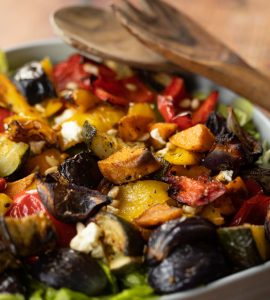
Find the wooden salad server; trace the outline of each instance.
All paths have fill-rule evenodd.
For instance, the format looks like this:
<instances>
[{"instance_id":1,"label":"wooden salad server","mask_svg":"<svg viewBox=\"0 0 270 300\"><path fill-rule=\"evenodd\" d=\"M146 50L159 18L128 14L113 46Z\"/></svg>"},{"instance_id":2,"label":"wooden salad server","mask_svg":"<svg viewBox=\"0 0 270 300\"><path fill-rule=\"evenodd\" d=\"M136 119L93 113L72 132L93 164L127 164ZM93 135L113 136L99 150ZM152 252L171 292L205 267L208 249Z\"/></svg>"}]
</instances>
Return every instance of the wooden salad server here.
<instances>
[{"instance_id":1,"label":"wooden salad server","mask_svg":"<svg viewBox=\"0 0 270 300\"><path fill-rule=\"evenodd\" d=\"M86 56L94 56L126 63L132 66L153 70L164 70L168 71L176 68L164 58L151 50L140 42L133 36L120 24L111 11L101 9L97 7L89 6L70 6L58 10L51 16L51 23L54 30L57 35L70 45Z\"/></svg>"},{"instance_id":2,"label":"wooden salad server","mask_svg":"<svg viewBox=\"0 0 270 300\"><path fill-rule=\"evenodd\" d=\"M115 14L124 26L135 36L142 42L150 48L178 66L187 70L204 76L223 86L224 86L252 101L252 102L270 110L270 78L268 78L256 70L220 41L208 33L195 22L180 11L160 0L142 0L138 1L120 0L114 0L113 7Z\"/></svg>"}]
</instances>

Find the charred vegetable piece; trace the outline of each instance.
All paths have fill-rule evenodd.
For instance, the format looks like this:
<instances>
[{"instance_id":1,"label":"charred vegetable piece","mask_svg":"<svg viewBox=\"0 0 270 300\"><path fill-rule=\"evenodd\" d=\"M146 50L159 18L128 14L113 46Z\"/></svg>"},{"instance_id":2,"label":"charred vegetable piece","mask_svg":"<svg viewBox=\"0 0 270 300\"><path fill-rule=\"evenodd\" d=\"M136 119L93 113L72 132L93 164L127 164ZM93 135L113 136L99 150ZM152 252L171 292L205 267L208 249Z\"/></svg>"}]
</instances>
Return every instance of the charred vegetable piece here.
<instances>
[{"instance_id":1,"label":"charred vegetable piece","mask_svg":"<svg viewBox=\"0 0 270 300\"><path fill-rule=\"evenodd\" d=\"M243 151L241 144L237 141L236 143L228 141L224 141L224 143L219 143L215 144L212 150L210 151L202 162L205 167L210 169L214 171L227 170L237 170L246 163L245 157Z\"/></svg>"},{"instance_id":2,"label":"charred vegetable piece","mask_svg":"<svg viewBox=\"0 0 270 300\"><path fill-rule=\"evenodd\" d=\"M110 268L114 271L118 271L125 270L132 265L142 261L143 251L144 245L144 241L139 231L136 226L120 217L110 213L100 213L95 217L95 221L102 230L104 234L104 241L105 247L109 252L109 260Z\"/></svg>"},{"instance_id":3,"label":"charred vegetable piece","mask_svg":"<svg viewBox=\"0 0 270 300\"><path fill-rule=\"evenodd\" d=\"M47 98L52 98L56 96L53 85L47 76L39 62L31 62L18 69L14 76L14 81L21 93L27 98L28 102L32 105L39 103L43 100Z\"/></svg>"},{"instance_id":4,"label":"charred vegetable piece","mask_svg":"<svg viewBox=\"0 0 270 300\"><path fill-rule=\"evenodd\" d=\"M228 109L227 123L227 127L240 141L242 146L245 153L246 158L249 163L252 163L256 161L262 153L262 148L261 144L257 141L242 128L238 122L234 112L233 111L233 110L230 106Z\"/></svg>"},{"instance_id":5,"label":"charred vegetable piece","mask_svg":"<svg viewBox=\"0 0 270 300\"><path fill-rule=\"evenodd\" d=\"M265 231L265 235L268 241L270 242L270 208L268 205L267 213L264 224Z\"/></svg>"},{"instance_id":6,"label":"charred vegetable piece","mask_svg":"<svg viewBox=\"0 0 270 300\"><path fill-rule=\"evenodd\" d=\"M0 177L5 177L13 175L16 171L18 171L24 162L29 153L29 146L26 144L21 142L17 143L10 141L9 139L2 135L1 137L0 135Z\"/></svg>"},{"instance_id":7,"label":"charred vegetable piece","mask_svg":"<svg viewBox=\"0 0 270 300\"><path fill-rule=\"evenodd\" d=\"M1 293L20 294L24 294L25 290L25 288L23 284L22 285L22 281L21 277L18 272L12 271L6 271L5 273L1 274L0 279L0 295Z\"/></svg>"},{"instance_id":8,"label":"charred vegetable piece","mask_svg":"<svg viewBox=\"0 0 270 300\"><path fill-rule=\"evenodd\" d=\"M227 130L226 120L222 115L217 112L212 112L207 120L206 125L215 136L220 135L224 135L229 133L228 128Z\"/></svg>"},{"instance_id":9,"label":"charred vegetable piece","mask_svg":"<svg viewBox=\"0 0 270 300\"><path fill-rule=\"evenodd\" d=\"M223 195L226 191L225 185L216 180L214 180L207 176L201 176L196 179L189 178L184 176L168 176L166 179L167 182L171 184L169 191L169 195L174 199L180 202L180 203L184 203L194 207L199 206L205 205L215 200L219 197Z\"/></svg>"},{"instance_id":10,"label":"charred vegetable piece","mask_svg":"<svg viewBox=\"0 0 270 300\"><path fill-rule=\"evenodd\" d=\"M240 270L248 268L256 265L262 262L261 258L256 247L250 228L239 226L237 227L223 227L218 229L218 235L223 248L229 259L234 266L236 270Z\"/></svg>"},{"instance_id":11,"label":"charred vegetable piece","mask_svg":"<svg viewBox=\"0 0 270 300\"><path fill-rule=\"evenodd\" d=\"M193 243L197 243L200 241L212 241L215 239L216 235L215 227L208 221L202 218L198 217L194 217L183 220L177 219L165 223L153 231L149 239L148 244L147 255L146 255L148 263L152 265L159 263L167 257L175 248L184 244Z\"/></svg>"},{"instance_id":12,"label":"charred vegetable piece","mask_svg":"<svg viewBox=\"0 0 270 300\"><path fill-rule=\"evenodd\" d=\"M76 155L72 157L65 160L58 168L60 174L66 178L70 183L75 184L79 186L84 186L90 188L96 188L100 182L103 177L99 170L96 157L95 157L89 152L81 152Z\"/></svg>"},{"instance_id":13,"label":"charred vegetable piece","mask_svg":"<svg viewBox=\"0 0 270 300\"><path fill-rule=\"evenodd\" d=\"M270 170L269 168L257 167L255 167L253 168L240 170L242 177L247 178L251 178L256 180L262 187L265 193L270 194Z\"/></svg>"},{"instance_id":14,"label":"charred vegetable piece","mask_svg":"<svg viewBox=\"0 0 270 300\"><path fill-rule=\"evenodd\" d=\"M0 241L0 273L1 273L10 267L17 266L18 263L14 253L15 253L15 249L13 248L14 251L11 251L10 246L10 242L2 239Z\"/></svg>"},{"instance_id":15,"label":"charred vegetable piece","mask_svg":"<svg viewBox=\"0 0 270 300\"><path fill-rule=\"evenodd\" d=\"M184 290L208 283L227 274L227 268L225 258L219 249L211 244L201 243L196 244L185 244L176 249L158 265L150 268L148 275L148 280L150 284L154 289L156 293L161 294L171 293Z\"/></svg>"},{"instance_id":16,"label":"charred vegetable piece","mask_svg":"<svg viewBox=\"0 0 270 300\"><path fill-rule=\"evenodd\" d=\"M82 186L78 186L74 184L63 183L59 182L46 182L39 180L37 187L38 188L38 192L43 203L48 210L55 218L65 222L71 223L78 222L84 220L98 212L102 207L111 203L111 198L103 195L99 192Z\"/></svg>"},{"instance_id":17,"label":"charred vegetable piece","mask_svg":"<svg viewBox=\"0 0 270 300\"><path fill-rule=\"evenodd\" d=\"M97 260L84 253L77 252L73 250L64 248L61 248L55 251L40 257L40 259L33 267L32 273L37 279L46 284L55 288L66 288L83 293L90 296L98 295L105 292L108 282L107 276L99 264Z\"/></svg>"},{"instance_id":18,"label":"charred vegetable piece","mask_svg":"<svg viewBox=\"0 0 270 300\"><path fill-rule=\"evenodd\" d=\"M17 256L22 257L31 256L36 255L45 251L53 249L56 244L56 233L54 228L50 220L46 215L42 213L21 218L3 217L0 218L0 234L1 238L5 243L9 245L10 252Z\"/></svg>"},{"instance_id":19,"label":"charred vegetable piece","mask_svg":"<svg viewBox=\"0 0 270 300\"><path fill-rule=\"evenodd\" d=\"M54 145L57 141L57 136L55 131L51 128L47 122L42 119L30 118L25 116L15 115L8 119L6 123L8 127L7 134L10 139L16 142L24 142L28 143L32 141L45 141L49 145Z\"/></svg>"},{"instance_id":20,"label":"charred vegetable piece","mask_svg":"<svg viewBox=\"0 0 270 300\"><path fill-rule=\"evenodd\" d=\"M160 164L154 156L148 149L144 148L130 148L126 147L116 152L107 158L98 162L100 170L104 177L115 184L120 184L128 182L137 180L156 171L160 168Z\"/></svg>"},{"instance_id":21,"label":"charred vegetable piece","mask_svg":"<svg viewBox=\"0 0 270 300\"><path fill-rule=\"evenodd\" d=\"M171 220L176 219L182 216L183 212L181 208L170 206L166 203L162 203L164 204L157 204L144 211L142 215L135 219L135 223L141 227L145 228L149 228L153 227L158 226L166 222Z\"/></svg>"}]
</instances>

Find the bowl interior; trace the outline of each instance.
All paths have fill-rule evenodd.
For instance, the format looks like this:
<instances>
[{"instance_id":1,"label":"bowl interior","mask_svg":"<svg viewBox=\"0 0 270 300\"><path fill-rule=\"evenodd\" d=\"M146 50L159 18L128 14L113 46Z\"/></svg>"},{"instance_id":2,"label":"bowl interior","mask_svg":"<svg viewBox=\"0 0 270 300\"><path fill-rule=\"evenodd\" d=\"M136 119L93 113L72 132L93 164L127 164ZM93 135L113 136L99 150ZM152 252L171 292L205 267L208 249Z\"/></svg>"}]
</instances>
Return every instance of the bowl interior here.
<instances>
[{"instance_id":1,"label":"bowl interior","mask_svg":"<svg viewBox=\"0 0 270 300\"><path fill-rule=\"evenodd\" d=\"M270 288L268 285L268 279L270 275L270 262L266 263L226 277L216 281L204 287L201 287L188 291L161 297L162 300L215 300L219 298L223 300L252 300L256 299L265 300L269 299ZM54 63L64 59L76 50L64 44L58 40L47 40L10 49L7 49L7 56L11 70L23 64L32 60L40 60L47 56L51 58ZM183 74L188 84L194 90L206 91L217 90L220 92L220 100L225 104L231 104L237 95L229 90L218 85L207 79L197 75ZM270 121L256 106L253 111L253 119L263 139L270 142Z\"/></svg>"}]
</instances>

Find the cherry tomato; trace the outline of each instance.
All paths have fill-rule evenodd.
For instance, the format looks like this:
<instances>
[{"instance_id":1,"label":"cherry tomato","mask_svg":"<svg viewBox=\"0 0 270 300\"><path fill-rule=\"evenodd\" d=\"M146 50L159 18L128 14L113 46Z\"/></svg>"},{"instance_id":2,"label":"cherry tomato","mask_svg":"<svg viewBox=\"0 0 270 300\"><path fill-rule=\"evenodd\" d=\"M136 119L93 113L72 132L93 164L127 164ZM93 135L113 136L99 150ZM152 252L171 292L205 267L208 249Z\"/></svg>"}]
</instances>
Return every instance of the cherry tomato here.
<instances>
[{"instance_id":1,"label":"cherry tomato","mask_svg":"<svg viewBox=\"0 0 270 300\"><path fill-rule=\"evenodd\" d=\"M51 215L48 212L44 206L38 194L37 190L30 190L28 191L24 191L15 196L13 200L14 200L9 210L6 215L12 217L16 218L20 218L25 216L32 215L39 212L45 212L54 224L58 237L58 242L59 246L65 247L69 246L70 241L76 234L76 230L75 225L71 224L64 223L56 219Z\"/></svg>"},{"instance_id":2,"label":"cherry tomato","mask_svg":"<svg viewBox=\"0 0 270 300\"><path fill-rule=\"evenodd\" d=\"M7 183L5 179L4 178L0 178L0 194L2 191L3 193L6 188L7 184Z\"/></svg>"}]
</instances>

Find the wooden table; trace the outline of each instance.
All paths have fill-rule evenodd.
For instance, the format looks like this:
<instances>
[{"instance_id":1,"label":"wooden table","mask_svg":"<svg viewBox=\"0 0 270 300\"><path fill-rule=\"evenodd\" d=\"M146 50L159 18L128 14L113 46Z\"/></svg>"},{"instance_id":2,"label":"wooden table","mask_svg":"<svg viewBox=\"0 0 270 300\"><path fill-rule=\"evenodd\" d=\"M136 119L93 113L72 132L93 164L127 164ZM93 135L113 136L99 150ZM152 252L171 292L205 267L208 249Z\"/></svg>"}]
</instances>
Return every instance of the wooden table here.
<instances>
[{"instance_id":1,"label":"wooden table","mask_svg":"<svg viewBox=\"0 0 270 300\"><path fill-rule=\"evenodd\" d=\"M210 32L215 35L237 52L251 64L266 74L270 76L270 36L269 32L270 24L270 1L266 0L166 0L181 9L202 25ZM86 3L87 0L36 0L0 0L0 26L1 30L0 47L5 48L40 39L49 38L54 36L48 21L49 15L56 9L63 6L82 2ZM110 0L88 0L99 4L108 5Z\"/></svg>"}]
</instances>

